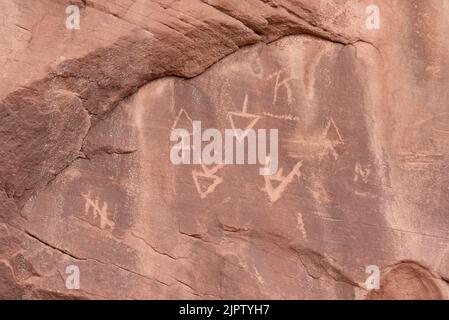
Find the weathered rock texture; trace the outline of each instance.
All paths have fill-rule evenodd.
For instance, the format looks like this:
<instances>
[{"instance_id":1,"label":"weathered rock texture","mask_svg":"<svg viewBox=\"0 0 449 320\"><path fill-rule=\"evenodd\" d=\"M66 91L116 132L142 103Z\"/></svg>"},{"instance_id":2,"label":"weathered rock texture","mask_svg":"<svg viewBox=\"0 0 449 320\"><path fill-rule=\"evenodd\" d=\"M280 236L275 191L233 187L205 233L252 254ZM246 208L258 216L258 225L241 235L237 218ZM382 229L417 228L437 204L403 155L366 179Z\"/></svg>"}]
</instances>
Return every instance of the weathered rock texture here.
<instances>
[{"instance_id":1,"label":"weathered rock texture","mask_svg":"<svg viewBox=\"0 0 449 320\"><path fill-rule=\"evenodd\" d=\"M449 40L449 0L379 0L373 1L313 0L94 0L76 1L54 0L11 0L0 2L0 61L1 69L0 106L0 297L21 299L58 298L195 298L363 299L420 298L449 298L449 175ZM170 161L170 129L191 126L191 120L200 120L206 128L229 129L242 112L255 121L254 128L279 128L280 172L274 177L259 176L257 166L174 166ZM381 290L368 292L364 287L368 265L381 267ZM65 29L65 8L72 3L81 8L81 29ZM374 2L381 8L381 29L367 30L365 8ZM67 290L65 269L70 265L80 266L80 290Z\"/></svg>"}]
</instances>

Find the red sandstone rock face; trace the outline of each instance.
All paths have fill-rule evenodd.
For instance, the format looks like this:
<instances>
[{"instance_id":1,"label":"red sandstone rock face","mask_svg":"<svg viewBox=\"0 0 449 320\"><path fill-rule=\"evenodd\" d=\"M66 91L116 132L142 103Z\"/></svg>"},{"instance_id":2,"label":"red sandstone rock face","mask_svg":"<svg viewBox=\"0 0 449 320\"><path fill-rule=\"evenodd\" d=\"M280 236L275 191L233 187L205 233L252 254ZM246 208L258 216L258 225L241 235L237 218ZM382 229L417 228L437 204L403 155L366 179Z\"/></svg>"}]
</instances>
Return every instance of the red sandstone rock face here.
<instances>
[{"instance_id":1,"label":"red sandstone rock face","mask_svg":"<svg viewBox=\"0 0 449 320\"><path fill-rule=\"evenodd\" d=\"M372 1L303 0L251 1L218 0L212 1L108 1L16 0L0 4L2 85L0 92L0 297L18 299L100 298L111 299L178 298L293 299L448 299L449 257L448 253L449 165L448 49L447 38L449 6L445 1L376 1L381 15L380 30L366 29L366 8ZM273 176L260 176L258 165L172 165L170 134L174 128L191 129L192 121L201 121L204 128L279 129L279 171ZM77 3L81 10L81 29L66 30L66 6ZM380 290L369 291L365 286L367 265L380 267ZM76 265L80 271L80 288L74 291L66 287L66 267Z\"/></svg>"}]
</instances>

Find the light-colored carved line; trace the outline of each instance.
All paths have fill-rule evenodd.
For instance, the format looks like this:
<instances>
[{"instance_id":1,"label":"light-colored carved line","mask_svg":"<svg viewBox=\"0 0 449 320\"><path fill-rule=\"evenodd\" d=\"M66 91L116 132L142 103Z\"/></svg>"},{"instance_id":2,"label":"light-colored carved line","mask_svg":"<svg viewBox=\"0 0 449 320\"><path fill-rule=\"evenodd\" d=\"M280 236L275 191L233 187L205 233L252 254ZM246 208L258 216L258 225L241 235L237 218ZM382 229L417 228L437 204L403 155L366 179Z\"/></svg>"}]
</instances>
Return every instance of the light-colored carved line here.
<instances>
[{"instance_id":1,"label":"light-colored carved line","mask_svg":"<svg viewBox=\"0 0 449 320\"><path fill-rule=\"evenodd\" d=\"M267 193L271 202L273 203L279 200L289 184L292 182L295 177L299 178L301 174L300 169L302 166L302 161L299 161L294 167L289 174L285 178L283 175L283 170L281 167L276 174L272 176L264 176L265 182L265 187L261 190ZM273 188L271 181L280 181L278 188Z\"/></svg>"},{"instance_id":2,"label":"light-colored carved line","mask_svg":"<svg viewBox=\"0 0 449 320\"><path fill-rule=\"evenodd\" d=\"M192 175L197 191L202 199L205 199L210 193L214 192L217 186L223 182L223 178L218 176L214 174L210 174L204 173L194 170L193 169L192 174ZM210 179L213 179L213 183L208 187L206 191L203 192L200 185L198 178L198 177L202 177Z\"/></svg>"},{"instance_id":3,"label":"light-colored carved line","mask_svg":"<svg viewBox=\"0 0 449 320\"><path fill-rule=\"evenodd\" d=\"M171 128L171 131L173 131L176 127L178 123L181 118L182 114L186 114L185 115L192 125L193 127L193 121L188 113L182 108L181 108Z\"/></svg>"},{"instance_id":4,"label":"light-colored carved line","mask_svg":"<svg viewBox=\"0 0 449 320\"><path fill-rule=\"evenodd\" d=\"M108 218L108 212L107 210L108 206L107 202L103 201L103 205L100 209L99 201L98 199L92 200L90 196L90 192L86 193L88 194L81 193L86 202L85 205L85 214L89 213L90 208L92 208L94 219L98 216L100 219L100 225L101 229L105 229L107 225L108 226L112 229L114 227L115 223Z\"/></svg>"},{"instance_id":5,"label":"light-colored carved line","mask_svg":"<svg viewBox=\"0 0 449 320\"><path fill-rule=\"evenodd\" d=\"M266 112L263 112L263 113L265 116L281 120L297 121L301 120L299 118L295 116L290 114L284 115L278 115Z\"/></svg>"},{"instance_id":6,"label":"light-colored carved line","mask_svg":"<svg viewBox=\"0 0 449 320\"><path fill-rule=\"evenodd\" d=\"M282 73L282 70L272 74L267 77L267 80L271 80L272 78L276 77L275 88L274 86L273 105L277 104L276 103L278 98L278 91L281 86L283 86L286 88L287 94L288 105L290 106L292 102L292 91L290 85L287 83L293 79L289 77L281 81L279 81Z\"/></svg>"}]
</instances>

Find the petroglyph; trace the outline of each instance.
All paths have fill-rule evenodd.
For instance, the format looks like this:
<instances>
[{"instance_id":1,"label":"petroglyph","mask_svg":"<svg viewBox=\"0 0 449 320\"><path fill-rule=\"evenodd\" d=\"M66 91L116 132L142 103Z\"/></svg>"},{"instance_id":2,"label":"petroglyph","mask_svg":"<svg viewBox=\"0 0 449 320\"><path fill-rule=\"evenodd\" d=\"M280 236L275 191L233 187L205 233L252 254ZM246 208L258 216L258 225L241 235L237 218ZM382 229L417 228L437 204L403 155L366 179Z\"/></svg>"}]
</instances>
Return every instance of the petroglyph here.
<instances>
[{"instance_id":1,"label":"petroglyph","mask_svg":"<svg viewBox=\"0 0 449 320\"><path fill-rule=\"evenodd\" d=\"M245 94L245 96L242 108L242 113L246 114L248 109L248 94Z\"/></svg>"},{"instance_id":2,"label":"petroglyph","mask_svg":"<svg viewBox=\"0 0 449 320\"><path fill-rule=\"evenodd\" d=\"M96 219L99 217L100 223L100 228L105 230L107 226L112 230L116 224L111 220L109 219L108 214L109 216L108 209L108 203L105 201L103 201L103 204L100 208L99 200L91 197L90 191L87 194L82 192L82 195L85 200L85 214L88 215L92 208L93 218Z\"/></svg>"},{"instance_id":3,"label":"petroglyph","mask_svg":"<svg viewBox=\"0 0 449 320\"><path fill-rule=\"evenodd\" d=\"M360 178L365 184L368 183L368 179L371 171L369 168L364 169L360 163L358 162L357 162L354 169L355 173L353 181L356 182L358 182Z\"/></svg>"},{"instance_id":4,"label":"petroglyph","mask_svg":"<svg viewBox=\"0 0 449 320\"><path fill-rule=\"evenodd\" d=\"M298 133L290 138L281 140L285 144L287 149L287 153L290 158L297 159L303 159L307 158L315 160L321 161L328 155L335 160L338 160L338 153L336 147L340 145L344 145L344 141L340 132L333 119L326 121L324 129L312 135L306 135L302 133Z\"/></svg>"},{"instance_id":5,"label":"petroglyph","mask_svg":"<svg viewBox=\"0 0 449 320\"><path fill-rule=\"evenodd\" d=\"M253 61L251 63L251 67L252 75L258 79L259 79L263 80L264 78L265 70L263 60L261 57L263 51L263 47L259 47L252 58L249 60Z\"/></svg>"},{"instance_id":6,"label":"petroglyph","mask_svg":"<svg viewBox=\"0 0 449 320\"><path fill-rule=\"evenodd\" d=\"M197 191L202 199L205 199L210 193L214 192L217 186L223 182L223 178L215 174L225 166L222 164L216 165L209 169L206 165L202 164L202 171L193 170L192 175ZM207 180L207 185L206 183Z\"/></svg>"},{"instance_id":7,"label":"petroglyph","mask_svg":"<svg viewBox=\"0 0 449 320\"><path fill-rule=\"evenodd\" d=\"M183 121L184 119L184 123L186 120L188 124L189 123L190 128L192 128L193 124L193 121L189 114L182 108L181 108L170 130L171 131L175 130L177 127L179 123L180 125ZM180 127L184 129L189 129L189 128L184 127ZM190 134L192 135L192 134L191 130L189 130Z\"/></svg>"},{"instance_id":8,"label":"petroglyph","mask_svg":"<svg viewBox=\"0 0 449 320\"><path fill-rule=\"evenodd\" d=\"M255 277L260 284L264 285L265 283L264 279L263 278L260 274L258 269L257 269L255 265L253 265L254 273Z\"/></svg>"},{"instance_id":9,"label":"petroglyph","mask_svg":"<svg viewBox=\"0 0 449 320\"><path fill-rule=\"evenodd\" d=\"M254 127L259 120L260 120L261 116L260 116L253 114L247 112L248 108L248 94L246 94L244 100L241 112L228 112L229 122L230 120L231 127L233 130L236 138L240 142L242 142L246 136L247 136L249 131ZM250 120L249 124L245 126L243 133L243 134L240 135L236 133L237 128L234 117L239 117L243 118L248 119Z\"/></svg>"},{"instance_id":10,"label":"petroglyph","mask_svg":"<svg viewBox=\"0 0 449 320\"><path fill-rule=\"evenodd\" d=\"M333 155L334 160L338 160L338 154L335 148L339 145L344 145L343 139L337 126L331 117L327 122L324 130L322 134L322 139L324 147L320 153L319 158L321 160L327 155Z\"/></svg>"},{"instance_id":11,"label":"petroglyph","mask_svg":"<svg viewBox=\"0 0 449 320\"><path fill-rule=\"evenodd\" d=\"M306 239L307 241L307 231L306 231L302 215L299 211L297 214L297 226L302 235L305 241Z\"/></svg>"},{"instance_id":12,"label":"petroglyph","mask_svg":"<svg viewBox=\"0 0 449 320\"><path fill-rule=\"evenodd\" d=\"M186 129L189 133L190 134L185 134L186 138L188 136L192 137L193 135L193 120L185 109L181 108L170 130L170 132L172 132L179 127L181 129ZM184 146L185 150L195 151L195 146L189 144L188 146Z\"/></svg>"},{"instance_id":13,"label":"petroglyph","mask_svg":"<svg viewBox=\"0 0 449 320\"><path fill-rule=\"evenodd\" d=\"M295 121L299 121L300 119L296 116L290 114L284 115L278 115L267 112L263 112L264 116L273 118L281 120Z\"/></svg>"},{"instance_id":14,"label":"petroglyph","mask_svg":"<svg viewBox=\"0 0 449 320\"><path fill-rule=\"evenodd\" d=\"M302 166L302 161L298 162L287 176L283 176L283 168L280 168L276 174L271 176L264 176L265 182L265 187L261 189L263 191L267 193L269 197L269 200L273 203L279 200L284 192L288 186L292 182L295 177L299 178L301 174L300 169ZM273 183L271 182L275 182L279 183L277 187L273 187Z\"/></svg>"},{"instance_id":15,"label":"petroglyph","mask_svg":"<svg viewBox=\"0 0 449 320\"><path fill-rule=\"evenodd\" d=\"M292 81L292 78L288 77L282 80L281 81L282 70L272 74L267 77L267 80L271 80L271 79L275 78L276 80L274 88L273 102L273 106L275 105L278 99L279 94L279 90L282 86L286 89L287 95L288 106L290 106L292 102L292 90L290 85L289 82Z\"/></svg>"}]
</instances>

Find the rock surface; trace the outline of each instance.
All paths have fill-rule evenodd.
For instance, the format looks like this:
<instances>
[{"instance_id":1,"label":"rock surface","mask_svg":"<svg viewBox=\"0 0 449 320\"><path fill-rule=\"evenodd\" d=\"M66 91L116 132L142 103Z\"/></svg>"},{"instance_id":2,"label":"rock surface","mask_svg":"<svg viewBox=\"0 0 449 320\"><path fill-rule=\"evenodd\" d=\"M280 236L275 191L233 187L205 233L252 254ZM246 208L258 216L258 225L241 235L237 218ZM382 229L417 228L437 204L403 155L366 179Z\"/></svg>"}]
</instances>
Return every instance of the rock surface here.
<instances>
[{"instance_id":1,"label":"rock surface","mask_svg":"<svg viewBox=\"0 0 449 320\"><path fill-rule=\"evenodd\" d=\"M367 8L374 1L308 0L151 0L87 0L83 1L43 0L35 1L16 0L0 3L0 59L1 71L0 106L0 297L6 299L221 299L447 299L449 295L449 172L449 83L448 0L376 0L382 22L378 30L366 28ZM176 166L170 162L170 131L175 128L190 128L193 121L201 121L205 128L279 129L279 172L273 176L260 176L256 165ZM79 5L81 16L80 30L68 30L65 25L67 5ZM365 286L367 265L381 268L380 290L369 291ZM80 269L80 289L72 290L66 287L67 267L73 265Z\"/></svg>"}]
</instances>

